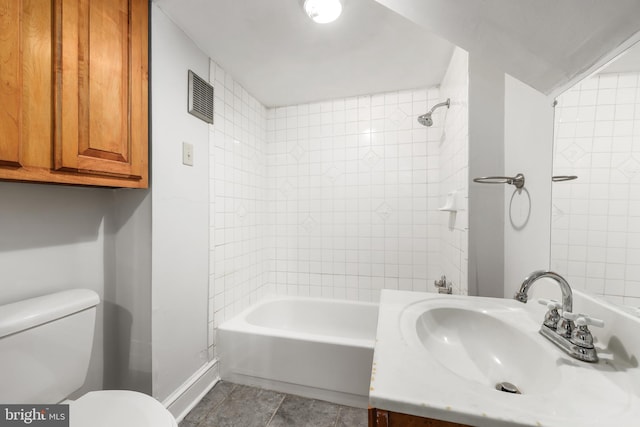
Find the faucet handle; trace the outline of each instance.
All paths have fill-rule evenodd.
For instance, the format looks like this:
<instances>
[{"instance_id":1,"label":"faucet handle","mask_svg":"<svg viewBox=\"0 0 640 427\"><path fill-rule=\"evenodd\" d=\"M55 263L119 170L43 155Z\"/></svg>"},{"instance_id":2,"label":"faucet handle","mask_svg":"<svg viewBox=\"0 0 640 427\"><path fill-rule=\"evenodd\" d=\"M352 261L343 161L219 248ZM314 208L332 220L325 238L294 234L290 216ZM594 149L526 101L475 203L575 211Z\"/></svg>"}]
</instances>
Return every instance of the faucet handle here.
<instances>
[{"instance_id":1,"label":"faucet handle","mask_svg":"<svg viewBox=\"0 0 640 427\"><path fill-rule=\"evenodd\" d=\"M538 301L539 304L544 305L546 306L548 310L558 309L562 307L561 303L555 300L549 300L541 298Z\"/></svg>"},{"instance_id":2,"label":"faucet handle","mask_svg":"<svg viewBox=\"0 0 640 427\"><path fill-rule=\"evenodd\" d=\"M563 312L562 317L568 320L574 321L577 326L585 326L590 325L598 327L604 327L605 325L604 321L584 314L568 312Z\"/></svg>"},{"instance_id":3,"label":"faucet handle","mask_svg":"<svg viewBox=\"0 0 640 427\"><path fill-rule=\"evenodd\" d=\"M575 329L575 320L582 315L578 313L574 313L569 311L563 311L557 324L556 330L557 334L568 339L572 336L572 334Z\"/></svg>"},{"instance_id":4,"label":"faucet handle","mask_svg":"<svg viewBox=\"0 0 640 427\"><path fill-rule=\"evenodd\" d=\"M605 326L605 322L603 320L595 318L582 314L580 314L575 320L575 324L578 326L585 326L589 325L599 327L601 328Z\"/></svg>"},{"instance_id":5,"label":"faucet handle","mask_svg":"<svg viewBox=\"0 0 640 427\"><path fill-rule=\"evenodd\" d=\"M599 327L604 327L604 321L599 319L593 318L583 314L578 314L575 319L576 328L572 332L570 342L584 349L594 349L594 340L592 335L587 326L591 325Z\"/></svg>"},{"instance_id":6,"label":"faucet handle","mask_svg":"<svg viewBox=\"0 0 640 427\"><path fill-rule=\"evenodd\" d=\"M577 317L581 317L582 315L578 313L568 312L568 311L562 313L562 317L573 322L579 318Z\"/></svg>"},{"instance_id":7,"label":"faucet handle","mask_svg":"<svg viewBox=\"0 0 640 427\"><path fill-rule=\"evenodd\" d=\"M543 323L546 326L554 330L557 328L557 325L561 318L559 312L558 314L558 309L562 307L562 304L554 300L539 299L538 303L546 306L548 310L545 316Z\"/></svg>"}]
</instances>

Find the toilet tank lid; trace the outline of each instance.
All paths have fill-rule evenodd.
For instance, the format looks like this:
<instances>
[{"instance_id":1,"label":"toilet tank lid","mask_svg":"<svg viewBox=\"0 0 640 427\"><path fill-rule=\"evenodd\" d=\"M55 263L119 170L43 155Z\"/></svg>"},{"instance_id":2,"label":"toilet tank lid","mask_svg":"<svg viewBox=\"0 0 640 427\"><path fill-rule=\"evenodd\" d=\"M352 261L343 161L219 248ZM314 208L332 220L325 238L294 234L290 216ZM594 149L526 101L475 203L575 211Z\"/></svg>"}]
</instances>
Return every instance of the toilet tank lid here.
<instances>
[{"instance_id":1,"label":"toilet tank lid","mask_svg":"<svg viewBox=\"0 0 640 427\"><path fill-rule=\"evenodd\" d=\"M89 308L95 307L100 301L98 294L92 290L82 289L73 289L43 296L28 299L0 306L0 338L49 322Z\"/></svg>"}]
</instances>

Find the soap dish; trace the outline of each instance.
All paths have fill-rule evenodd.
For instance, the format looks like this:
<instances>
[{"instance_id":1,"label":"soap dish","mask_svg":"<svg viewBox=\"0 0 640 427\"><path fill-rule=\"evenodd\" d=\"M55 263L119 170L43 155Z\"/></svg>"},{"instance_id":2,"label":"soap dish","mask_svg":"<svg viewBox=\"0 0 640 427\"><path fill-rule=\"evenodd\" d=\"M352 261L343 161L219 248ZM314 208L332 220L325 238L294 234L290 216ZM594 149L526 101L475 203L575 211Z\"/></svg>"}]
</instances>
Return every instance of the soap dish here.
<instances>
[{"instance_id":1,"label":"soap dish","mask_svg":"<svg viewBox=\"0 0 640 427\"><path fill-rule=\"evenodd\" d=\"M458 211L457 204L457 191L453 191L448 193L445 204L441 207L437 209L440 211L452 212L456 212Z\"/></svg>"}]
</instances>

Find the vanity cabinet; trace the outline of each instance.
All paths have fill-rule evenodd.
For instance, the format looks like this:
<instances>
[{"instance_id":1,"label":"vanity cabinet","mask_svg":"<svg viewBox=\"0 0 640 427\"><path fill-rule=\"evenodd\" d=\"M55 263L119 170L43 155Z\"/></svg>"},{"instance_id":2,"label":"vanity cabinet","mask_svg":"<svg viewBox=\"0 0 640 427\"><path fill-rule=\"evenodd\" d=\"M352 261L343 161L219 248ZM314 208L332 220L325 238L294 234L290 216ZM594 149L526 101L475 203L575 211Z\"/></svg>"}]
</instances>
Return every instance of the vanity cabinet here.
<instances>
[{"instance_id":1,"label":"vanity cabinet","mask_svg":"<svg viewBox=\"0 0 640 427\"><path fill-rule=\"evenodd\" d=\"M369 427L469 427L471 426L461 424L421 417L373 408L369 408L368 423Z\"/></svg>"},{"instance_id":2,"label":"vanity cabinet","mask_svg":"<svg viewBox=\"0 0 640 427\"><path fill-rule=\"evenodd\" d=\"M146 188L148 184L148 0L0 0L0 179L7 180L119 187Z\"/></svg>"}]
</instances>

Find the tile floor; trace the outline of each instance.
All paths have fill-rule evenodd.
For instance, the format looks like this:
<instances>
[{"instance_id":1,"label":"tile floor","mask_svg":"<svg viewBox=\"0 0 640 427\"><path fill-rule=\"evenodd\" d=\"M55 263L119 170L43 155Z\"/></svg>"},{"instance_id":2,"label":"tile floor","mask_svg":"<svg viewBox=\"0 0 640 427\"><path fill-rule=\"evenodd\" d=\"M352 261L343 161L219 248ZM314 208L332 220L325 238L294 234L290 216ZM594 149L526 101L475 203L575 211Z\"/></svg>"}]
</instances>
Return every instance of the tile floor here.
<instances>
[{"instance_id":1,"label":"tile floor","mask_svg":"<svg viewBox=\"0 0 640 427\"><path fill-rule=\"evenodd\" d=\"M352 408L318 400L304 398L268 390L220 381L185 418L180 424L180 427L294 427L367 427L367 409Z\"/></svg>"}]
</instances>

